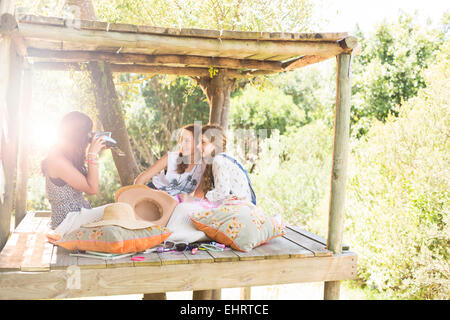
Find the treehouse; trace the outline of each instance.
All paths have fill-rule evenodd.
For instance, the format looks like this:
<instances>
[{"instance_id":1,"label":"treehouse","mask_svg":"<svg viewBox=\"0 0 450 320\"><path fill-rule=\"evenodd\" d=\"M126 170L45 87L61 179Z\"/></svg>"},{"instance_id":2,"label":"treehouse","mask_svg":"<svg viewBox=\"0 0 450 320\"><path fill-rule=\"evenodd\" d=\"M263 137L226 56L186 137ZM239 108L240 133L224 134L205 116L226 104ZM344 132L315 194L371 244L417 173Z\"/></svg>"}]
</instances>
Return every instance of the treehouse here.
<instances>
[{"instance_id":1,"label":"treehouse","mask_svg":"<svg viewBox=\"0 0 450 320\"><path fill-rule=\"evenodd\" d=\"M116 24L98 21L92 16L74 20L14 13L13 1L1 0L0 5L0 64L1 156L5 179L5 186L0 206L0 299L43 299L144 293L151 298L165 292L193 290L195 299L220 298L220 288L242 287L245 298L249 298L251 286L306 282L325 282L324 299L339 299L340 281L356 278L357 255L342 244L346 178L349 143L351 58L358 48L357 39L345 33L242 32L238 31L168 28L142 25ZM231 250L220 252L203 252L197 255L176 255L169 252L145 254L145 261L134 261L127 258L106 261L70 256L68 251L47 242L43 232L49 219L50 212L26 212L27 157L26 130L31 124L28 114L31 102L31 77L34 70L78 70L91 73L95 88L96 103L108 108L118 103L110 99L114 84L105 80L104 73L172 74L193 77L206 93L210 106L209 121L227 127L230 104L230 93L237 79L289 71L332 58L337 60L337 80L328 233L327 240L294 226L288 226L285 235L247 253ZM130 184L134 172L123 174L132 154L127 141L119 141L118 145L127 154L122 164L116 161L122 185ZM75 271L80 278L80 286L69 286L67 282ZM127 130L119 123L107 123L106 118L102 124L116 130ZM15 206L15 230L10 233L11 213Z\"/></svg>"}]
</instances>

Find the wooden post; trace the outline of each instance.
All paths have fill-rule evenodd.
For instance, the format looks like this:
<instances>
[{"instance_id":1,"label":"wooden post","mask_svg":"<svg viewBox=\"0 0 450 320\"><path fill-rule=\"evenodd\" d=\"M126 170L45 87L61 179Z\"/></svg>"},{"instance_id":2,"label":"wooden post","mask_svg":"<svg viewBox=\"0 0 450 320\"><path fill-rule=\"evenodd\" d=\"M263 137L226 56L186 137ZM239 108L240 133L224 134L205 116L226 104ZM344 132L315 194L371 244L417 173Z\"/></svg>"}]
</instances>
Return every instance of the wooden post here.
<instances>
[{"instance_id":1,"label":"wooden post","mask_svg":"<svg viewBox=\"0 0 450 320\"><path fill-rule=\"evenodd\" d=\"M142 300L167 300L167 296L165 292L160 292L162 293L151 293L143 294L143 296Z\"/></svg>"},{"instance_id":2,"label":"wooden post","mask_svg":"<svg viewBox=\"0 0 450 320\"><path fill-rule=\"evenodd\" d=\"M241 290L240 295L240 299L243 300L251 300L251 287L242 287Z\"/></svg>"},{"instance_id":3,"label":"wooden post","mask_svg":"<svg viewBox=\"0 0 450 320\"><path fill-rule=\"evenodd\" d=\"M349 149L350 106L351 102L351 54L346 53L337 55L337 82L335 114L332 172L331 179L331 189L329 207L329 216L328 229L327 248L335 253L341 253L342 247L343 226L345 211L345 201L347 170L347 164ZM338 281L325 282L324 291L324 299L329 300L339 300L340 282Z\"/></svg>"},{"instance_id":4,"label":"wooden post","mask_svg":"<svg viewBox=\"0 0 450 320\"><path fill-rule=\"evenodd\" d=\"M2 30L2 34L0 34L0 136L0 158L2 162L0 174L0 185L4 186L4 190L0 190L0 250L2 249L9 237L13 202L14 184L16 170L17 142L17 120L18 98L20 90L21 69L17 67L21 64L12 45L12 41L8 32L15 27L11 18L14 11L14 7L15 1L9 0L0 0L0 30ZM6 128L2 127L6 124Z\"/></svg>"},{"instance_id":5,"label":"wooden post","mask_svg":"<svg viewBox=\"0 0 450 320\"><path fill-rule=\"evenodd\" d=\"M28 172L29 150L29 141L30 137L29 132L30 125L29 116L31 107L32 95L32 69L27 67L24 71L23 76L22 97L20 115L21 123L19 129L20 130L18 148L18 170L16 191L15 218L15 226L16 228L25 216L27 211L27 190Z\"/></svg>"}]
</instances>

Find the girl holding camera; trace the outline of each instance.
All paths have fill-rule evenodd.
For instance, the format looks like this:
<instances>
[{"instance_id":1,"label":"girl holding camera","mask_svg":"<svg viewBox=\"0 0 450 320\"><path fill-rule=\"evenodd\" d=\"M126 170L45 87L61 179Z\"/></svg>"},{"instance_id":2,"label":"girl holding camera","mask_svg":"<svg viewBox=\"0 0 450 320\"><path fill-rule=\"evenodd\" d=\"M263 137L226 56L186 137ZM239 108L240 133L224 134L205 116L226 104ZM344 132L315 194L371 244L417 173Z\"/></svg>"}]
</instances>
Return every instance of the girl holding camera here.
<instances>
[{"instance_id":1,"label":"girl holding camera","mask_svg":"<svg viewBox=\"0 0 450 320\"><path fill-rule=\"evenodd\" d=\"M56 229L67 217L71 213L72 220L81 213L86 213L87 220L81 219L79 223L85 223L102 217L103 212L102 207L92 212L89 202L83 197L83 193L90 195L97 194L99 189L98 183L99 179L98 166L98 153L105 148L105 141L100 137L92 137L93 123L89 116L81 112L73 111L64 116L59 127L58 143L50 151L48 155L41 163L41 168L46 180L46 193L51 206L51 214L50 225L51 229ZM63 230L57 230L59 235L64 235L73 224L66 222Z\"/></svg>"}]
</instances>

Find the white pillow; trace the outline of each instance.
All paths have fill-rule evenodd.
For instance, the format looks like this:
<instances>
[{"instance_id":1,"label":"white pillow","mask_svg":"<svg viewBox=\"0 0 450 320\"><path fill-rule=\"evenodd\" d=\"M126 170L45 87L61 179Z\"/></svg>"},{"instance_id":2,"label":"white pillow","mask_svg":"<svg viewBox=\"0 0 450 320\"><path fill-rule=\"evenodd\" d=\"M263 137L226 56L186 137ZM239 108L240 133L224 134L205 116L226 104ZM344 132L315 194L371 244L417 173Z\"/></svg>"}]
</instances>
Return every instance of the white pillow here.
<instances>
[{"instance_id":1,"label":"white pillow","mask_svg":"<svg viewBox=\"0 0 450 320\"><path fill-rule=\"evenodd\" d=\"M204 232L196 229L191 220L190 217L191 214L200 210L205 210L199 203L191 202L182 202L176 206L171 216L166 228L173 233L167 240L178 242L187 242L189 243L199 241L210 241L211 239L207 237Z\"/></svg>"}]
</instances>

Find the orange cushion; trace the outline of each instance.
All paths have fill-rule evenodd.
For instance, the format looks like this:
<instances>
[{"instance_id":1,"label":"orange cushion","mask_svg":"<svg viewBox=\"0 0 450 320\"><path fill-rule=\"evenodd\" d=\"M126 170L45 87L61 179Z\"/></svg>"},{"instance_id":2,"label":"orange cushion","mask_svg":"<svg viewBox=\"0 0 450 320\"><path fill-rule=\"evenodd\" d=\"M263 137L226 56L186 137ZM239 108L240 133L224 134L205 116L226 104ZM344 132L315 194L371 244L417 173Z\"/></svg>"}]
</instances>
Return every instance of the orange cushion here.
<instances>
[{"instance_id":1,"label":"orange cushion","mask_svg":"<svg viewBox=\"0 0 450 320\"><path fill-rule=\"evenodd\" d=\"M236 250L247 252L256 247L276 237L283 235L284 224L273 217L267 215L258 207L249 202L237 201L230 201L225 204L213 209L204 210L199 212L193 213L190 218L196 228L204 232L207 236L215 241L226 245Z\"/></svg>"},{"instance_id":2,"label":"orange cushion","mask_svg":"<svg viewBox=\"0 0 450 320\"><path fill-rule=\"evenodd\" d=\"M86 250L113 253L121 254L122 253L139 252L144 251L157 245L165 241L172 233L165 228L158 226L154 226L143 229L132 230L123 228L119 226L110 225L106 226L87 228L83 227L62 237L59 241L53 243L72 251L75 250Z\"/></svg>"}]
</instances>

